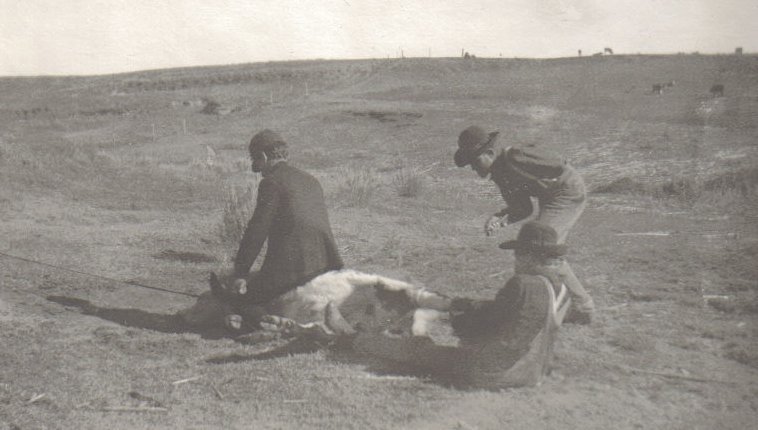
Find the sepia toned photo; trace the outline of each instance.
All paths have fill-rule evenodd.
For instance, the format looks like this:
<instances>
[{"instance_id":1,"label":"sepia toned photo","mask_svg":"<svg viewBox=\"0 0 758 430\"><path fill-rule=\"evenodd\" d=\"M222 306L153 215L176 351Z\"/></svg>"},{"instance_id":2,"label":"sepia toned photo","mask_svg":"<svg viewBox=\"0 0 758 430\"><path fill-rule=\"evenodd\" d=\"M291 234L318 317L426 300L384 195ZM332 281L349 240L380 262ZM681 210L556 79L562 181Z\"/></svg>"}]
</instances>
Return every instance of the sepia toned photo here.
<instances>
[{"instance_id":1,"label":"sepia toned photo","mask_svg":"<svg viewBox=\"0 0 758 430\"><path fill-rule=\"evenodd\" d=\"M758 3L748 0L317 0L165 0L0 0L0 430L55 429L492 429L749 429L758 419L758 53Z\"/></svg>"}]
</instances>

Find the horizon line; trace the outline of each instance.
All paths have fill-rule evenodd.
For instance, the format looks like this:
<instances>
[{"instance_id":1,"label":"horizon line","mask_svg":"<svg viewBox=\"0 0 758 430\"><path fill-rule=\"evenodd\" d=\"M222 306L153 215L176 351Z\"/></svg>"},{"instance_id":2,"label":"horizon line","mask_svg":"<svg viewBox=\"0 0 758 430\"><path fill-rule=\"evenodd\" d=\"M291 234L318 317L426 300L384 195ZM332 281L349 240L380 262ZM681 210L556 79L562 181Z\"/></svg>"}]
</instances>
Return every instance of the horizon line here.
<instances>
[{"instance_id":1,"label":"horizon line","mask_svg":"<svg viewBox=\"0 0 758 430\"><path fill-rule=\"evenodd\" d=\"M172 71L193 69L235 67L280 63L283 64L317 62L366 61L417 60L421 59L434 60L442 60L459 59L467 61L478 60L533 60L542 61L607 57L656 56L754 56L758 53L746 52L739 54L735 52L702 52L698 51L686 52L652 53L619 53L607 54L601 50L590 54L556 57L525 57L515 56L511 57L499 56L479 56L473 55L469 59L462 56L398 56L354 58L313 58L278 60L271 60L221 64L204 64L148 69L142 69L130 71L112 72L88 74L51 74L23 75L0 75L0 79L55 78L75 78L104 77L165 71Z\"/></svg>"}]
</instances>

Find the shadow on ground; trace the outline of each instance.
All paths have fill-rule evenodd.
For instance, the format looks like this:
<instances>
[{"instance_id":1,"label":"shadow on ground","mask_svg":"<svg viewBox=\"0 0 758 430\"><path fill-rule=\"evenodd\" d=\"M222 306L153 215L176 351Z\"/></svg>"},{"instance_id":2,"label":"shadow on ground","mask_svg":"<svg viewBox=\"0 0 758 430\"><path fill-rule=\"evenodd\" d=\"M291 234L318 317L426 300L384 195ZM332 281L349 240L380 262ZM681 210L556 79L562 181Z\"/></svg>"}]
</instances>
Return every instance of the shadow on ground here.
<instances>
[{"instance_id":1,"label":"shadow on ground","mask_svg":"<svg viewBox=\"0 0 758 430\"><path fill-rule=\"evenodd\" d=\"M367 372L379 377L405 377L416 378L447 387L464 390L473 388L470 384L456 376L448 369L424 369L412 366L406 363L396 362L365 354L359 353L352 349L348 338L327 345L310 339L302 338L294 338L289 340L277 339L277 345L265 351L251 354L233 353L208 358L204 361L211 364L226 364L253 361L262 361L285 357L298 354L307 354L321 350L326 352L326 357L331 361L342 364L361 366ZM256 343L252 339L257 337L248 335L237 338L244 343ZM265 335L255 340L264 341Z\"/></svg>"},{"instance_id":2,"label":"shadow on ground","mask_svg":"<svg viewBox=\"0 0 758 430\"><path fill-rule=\"evenodd\" d=\"M205 362L212 364L227 364L251 361L264 361L299 354L307 354L321 350L326 351L328 359L338 363L363 366L365 371L380 377L412 377L422 379L445 386L466 389L467 384L454 378L451 373L443 370L432 371L355 352L351 347L350 338L329 342L328 344L307 338L298 338L284 339L277 333L256 331L233 338L243 344L261 345L270 344L271 348L261 352L249 354L234 353L207 358ZM151 330L166 333L195 333L206 339L230 338L229 332L223 328L197 328L186 324L179 315L154 313L132 308L109 308L97 306L86 300L72 297L52 295L46 297L47 300L77 310L82 314L93 316L127 327Z\"/></svg>"},{"instance_id":3,"label":"shadow on ground","mask_svg":"<svg viewBox=\"0 0 758 430\"><path fill-rule=\"evenodd\" d=\"M228 337L227 331L222 328L193 327L185 323L178 314L165 314L153 313L138 309L130 308L109 308L97 306L86 300L77 298L62 296L52 295L46 297L47 300L70 308L74 308L85 315L90 315L128 327L144 329L167 333L195 333L206 339L219 339Z\"/></svg>"},{"instance_id":4,"label":"shadow on ground","mask_svg":"<svg viewBox=\"0 0 758 430\"><path fill-rule=\"evenodd\" d=\"M303 354L312 353L324 348L325 346L311 340L297 338L285 341L267 336L265 332L254 332L249 335L239 337L236 340L246 344L269 343L273 343L272 348L265 351L252 354L248 354L234 353L207 358L205 362L212 364L226 364L253 361L261 361L285 357L297 354ZM259 334L262 336L254 336Z\"/></svg>"}]
</instances>

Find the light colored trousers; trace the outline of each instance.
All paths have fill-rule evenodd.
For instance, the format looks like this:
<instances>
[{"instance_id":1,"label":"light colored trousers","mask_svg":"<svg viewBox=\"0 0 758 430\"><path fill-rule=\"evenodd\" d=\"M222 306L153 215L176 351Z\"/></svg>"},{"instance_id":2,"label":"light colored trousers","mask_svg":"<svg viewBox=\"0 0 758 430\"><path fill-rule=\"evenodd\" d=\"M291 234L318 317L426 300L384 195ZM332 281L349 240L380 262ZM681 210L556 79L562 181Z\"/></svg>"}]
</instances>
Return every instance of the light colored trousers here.
<instances>
[{"instance_id":1,"label":"light colored trousers","mask_svg":"<svg viewBox=\"0 0 758 430\"><path fill-rule=\"evenodd\" d=\"M558 233L558 244L565 243L570 230L579 218L586 207L586 191L584 182L578 172L568 177L566 181L547 193L547 195L539 199L539 213L536 220L552 227ZM594 301L574 273L569 263L565 261L559 273L571 294L573 304L577 310L584 312L592 312L594 308Z\"/></svg>"}]
</instances>

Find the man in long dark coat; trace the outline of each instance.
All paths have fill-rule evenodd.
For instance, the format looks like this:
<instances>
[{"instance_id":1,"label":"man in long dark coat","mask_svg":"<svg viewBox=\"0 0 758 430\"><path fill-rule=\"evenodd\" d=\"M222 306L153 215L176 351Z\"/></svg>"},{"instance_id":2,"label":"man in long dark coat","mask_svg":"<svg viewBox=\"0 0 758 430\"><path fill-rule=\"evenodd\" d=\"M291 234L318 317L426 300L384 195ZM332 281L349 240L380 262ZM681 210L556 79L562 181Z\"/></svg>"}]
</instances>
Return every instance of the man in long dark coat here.
<instances>
[{"instance_id":1,"label":"man in long dark coat","mask_svg":"<svg viewBox=\"0 0 758 430\"><path fill-rule=\"evenodd\" d=\"M337 248L329 222L323 191L317 179L311 175L287 163L287 143L276 133L267 129L255 135L250 142L249 149L253 171L262 173L263 177L259 185L255 210L246 228L234 261L234 287L231 296L232 306L238 309L265 303L325 272L341 269L343 264ZM250 273L250 269L267 241L267 250L260 271Z\"/></svg>"}]
</instances>

